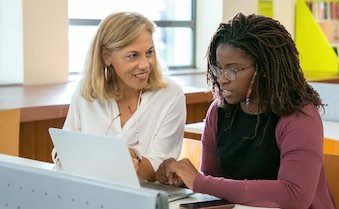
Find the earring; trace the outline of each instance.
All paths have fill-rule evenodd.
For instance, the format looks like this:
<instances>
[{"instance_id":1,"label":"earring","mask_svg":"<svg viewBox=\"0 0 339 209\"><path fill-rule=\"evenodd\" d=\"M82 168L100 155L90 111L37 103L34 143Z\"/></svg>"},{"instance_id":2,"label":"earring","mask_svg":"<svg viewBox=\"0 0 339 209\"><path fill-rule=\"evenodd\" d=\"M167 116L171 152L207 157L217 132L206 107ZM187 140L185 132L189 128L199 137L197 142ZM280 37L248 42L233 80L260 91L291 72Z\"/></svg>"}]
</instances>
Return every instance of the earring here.
<instances>
[{"instance_id":1,"label":"earring","mask_svg":"<svg viewBox=\"0 0 339 209\"><path fill-rule=\"evenodd\" d=\"M250 98L249 98L251 94L252 90L252 86L254 82L255 78L257 74L257 71L255 71L250 84L249 87L248 91L247 92L245 103L248 108L250 107Z\"/></svg>"},{"instance_id":2,"label":"earring","mask_svg":"<svg viewBox=\"0 0 339 209\"><path fill-rule=\"evenodd\" d=\"M108 81L108 67L106 66L104 70L104 72L105 80Z\"/></svg>"},{"instance_id":3,"label":"earring","mask_svg":"<svg viewBox=\"0 0 339 209\"><path fill-rule=\"evenodd\" d=\"M245 103L248 109L250 106L250 100L249 96L247 96L245 102Z\"/></svg>"}]
</instances>

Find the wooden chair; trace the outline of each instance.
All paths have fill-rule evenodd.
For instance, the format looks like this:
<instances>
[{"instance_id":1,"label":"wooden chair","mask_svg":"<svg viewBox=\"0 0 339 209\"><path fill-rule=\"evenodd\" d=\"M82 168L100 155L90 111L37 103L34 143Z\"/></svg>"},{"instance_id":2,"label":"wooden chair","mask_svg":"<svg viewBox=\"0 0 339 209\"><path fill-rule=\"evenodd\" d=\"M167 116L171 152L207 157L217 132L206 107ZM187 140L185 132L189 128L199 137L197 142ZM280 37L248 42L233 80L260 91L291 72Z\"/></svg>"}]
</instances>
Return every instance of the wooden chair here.
<instances>
[{"instance_id":1,"label":"wooden chair","mask_svg":"<svg viewBox=\"0 0 339 209\"><path fill-rule=\"evenodd\" d=\"M324 154L339 155L339 138L338 140L326 138L324 140L323 150Z\"/></svg>"},{"instance_id":2,"label":"wooden chair","mask_svg":"<svg viewBox=\"0 0 339 209\"><path fill-rule=\"evenodd\" d=\"M197 169L199 169L200 165L201 153L201 147L202 145L200 140L192 139L188 138L184 138L183 141L182 149L179 159L188 158Z\"/></svg>"},{"instance_id":3,"label":"wooden chair","mask_svg":"<svg viewBox=\"0 0 339 209\"><path fill-rule=\"evenodd\" d=\"M0 110L0 130L1 134L0 139L0 153L5 154L16 156L19 156L19 140L20 118L20 109L10 109L6 110Z\"/></svg>"},{"instance_id":4,"label":"wooden chair","mask_svg":"<svg viewBox=\"0 0 339 209\"><path fill-rule=\"evenodd\" d=\"M338 176L339 170L339 140L327 139L326 137L324 140L324 166L326 175L332 191L334 196L334 197L337 207L339 206L339 174Z\"/></svg>"},{"instance_id":5,"label":"wooden chair","mask_svg":"<svg viewBox=\"0 0 339 209\"><path fill-rule=\"evenodd\" d=\"M339 170L339 155L336 155L324 154L324 166L326 175L332 191L334 196L335 201L337 206L339 206L339 174L338 176Z\"/></svg>"}]
</instances>

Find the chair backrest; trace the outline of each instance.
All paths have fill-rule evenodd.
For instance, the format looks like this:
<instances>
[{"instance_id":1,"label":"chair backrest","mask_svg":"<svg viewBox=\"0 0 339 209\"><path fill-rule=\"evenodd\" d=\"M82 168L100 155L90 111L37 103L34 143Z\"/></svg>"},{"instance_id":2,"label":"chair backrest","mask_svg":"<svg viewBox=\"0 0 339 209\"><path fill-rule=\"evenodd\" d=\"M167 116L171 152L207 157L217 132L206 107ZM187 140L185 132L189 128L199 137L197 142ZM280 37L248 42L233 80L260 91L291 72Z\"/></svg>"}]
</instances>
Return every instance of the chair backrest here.
<instances>
[{"instance_id":1,"label":"chair backrest","mask_svg":"<svg viewBox=\"0 0 339 209\"><path fill-rule=\"evenodd\" d=\"M323 150L324 154L339 155L339 138L338 140L326 138L324 139Z\"/></svg>"},{"instance_id":2,"label":"chair backrest","mask_svg":"<svg viewBox=\"0 0 339 209\"><path fill-rule=\"evenodd\" d=\"M20 109L10 109L6 110L0 110L0 129L1 133L0 142L0 153L5 154L16 156L19 156L19 141L20 119Z\"/></svg>"},{"instance_id":3,"label":"chair backrest","mask_svg":"<svg viewBox=\"0 0 339 209\"><path fill-rule=\"evenodd\" d=\"M324 155L324 166L326 175L332 191L337 206L339 206L339 174L338 176L339 170L339 155L325 154Z\"/></svg>"},{"instance_id":4,"label":"chair backrest","mask_svg":"<svg viewBox=\"0 0 339 209\"><path fill-rule=\"evenodd\" d=\"M324 159L324 166L326 175L332 191L335 199L336 205L339 206L339 174L338 176L339 170L339 140L337 140L325 138L324 141L323 147Z\"/></svg>"},{"instance_id":5,"label":"chair backrest","mask_svg":"<svg viewBox=\"0 0 339 209\"><path fill-rule=\"evenodd\" d=\"M179 159L188 158L197 169L199 169L200 165L201 154L202 146L201 141L199 140L187 138L184 138L183 141L182 149Z\"/></svg>"}]
</instances>

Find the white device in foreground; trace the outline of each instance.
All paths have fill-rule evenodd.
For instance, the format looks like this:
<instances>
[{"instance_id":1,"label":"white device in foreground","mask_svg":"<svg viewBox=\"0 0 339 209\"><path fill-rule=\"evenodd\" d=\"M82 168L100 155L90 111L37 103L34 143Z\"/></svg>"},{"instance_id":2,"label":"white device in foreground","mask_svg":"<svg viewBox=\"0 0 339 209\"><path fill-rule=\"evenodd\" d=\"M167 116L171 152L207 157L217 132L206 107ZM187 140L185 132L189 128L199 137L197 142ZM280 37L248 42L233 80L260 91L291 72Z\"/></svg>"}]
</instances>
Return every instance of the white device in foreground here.
<instances>
[{"instance_id":1,"label":"white device in foreground","mask_svg":"<svg viewBox=\"0 0 339 209\"><path fill-rule=\"evenodd\" d=\"M169 209L167 194L164 192L140 188L118 185L115 184L77 176L61 172L56 172L51 169L51 164L23 158L0 154L0 208L19 209L47 209L105 209L109 208L120 209Z\"/></svg>"}]
</instances>

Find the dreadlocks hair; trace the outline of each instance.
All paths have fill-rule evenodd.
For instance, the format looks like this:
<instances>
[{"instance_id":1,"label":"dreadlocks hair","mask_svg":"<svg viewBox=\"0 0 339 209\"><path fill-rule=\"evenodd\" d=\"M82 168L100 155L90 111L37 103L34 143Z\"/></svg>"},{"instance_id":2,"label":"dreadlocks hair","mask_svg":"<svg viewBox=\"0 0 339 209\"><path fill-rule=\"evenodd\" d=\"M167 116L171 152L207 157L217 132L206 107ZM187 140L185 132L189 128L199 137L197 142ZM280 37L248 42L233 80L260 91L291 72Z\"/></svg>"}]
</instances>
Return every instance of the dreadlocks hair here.
<instances>
[{"instance_id":1,"label":"dreadlocks hair","mask_svg":"<svg viewBox=\"0 0 339 209\"><path fill-rule=\"evenodd\" d=\"M279 116L286 115L296 112L301 112L302 107L309 103L313 103L318 109L325 108L318 93L307 83L299 63L299 54L291 36L284 26L277 21L271 18L254 14L246 16L239 12L234 18L227 23L221 23L212 38L207 53L207 82L211 88L212 92L219 101L219 106L225 108L230 105L223 97L219 82L210 69L210 66L216 64L216 53L217 47L221 44L226 44L242 50L253 58L256 64L257 77L252 87L256 92L259 110L265 110L265 112L271 112Z\"/></svg>"}]
</instances>

